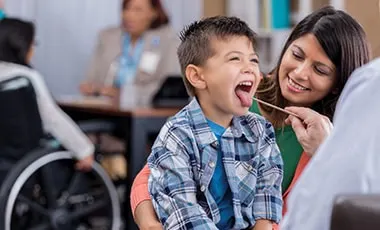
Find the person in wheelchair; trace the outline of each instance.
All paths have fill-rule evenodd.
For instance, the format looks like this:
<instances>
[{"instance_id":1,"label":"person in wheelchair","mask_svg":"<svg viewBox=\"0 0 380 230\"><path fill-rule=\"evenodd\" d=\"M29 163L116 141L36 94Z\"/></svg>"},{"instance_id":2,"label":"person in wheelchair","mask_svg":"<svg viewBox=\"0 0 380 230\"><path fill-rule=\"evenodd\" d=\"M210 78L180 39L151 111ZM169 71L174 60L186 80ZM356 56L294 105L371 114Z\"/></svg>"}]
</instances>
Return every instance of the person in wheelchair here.
<instances>
[{"instance_id":1,"label":"person in wheelchair","mask_svg":"<svg viewBox=\"0 0 380 230\"><path fill-rule=\"evenodd\" d=\"M57 105L49 93L46 85L41 74L31 67L30 63L34 50L34 45L35 29L32 23L13 18L6 18L0 21L0 83L20 76L27 78L31 83L35 91L38 108L42 123L44 132L50 134L66 149L74 153L78 161L76 165L77 169L84 170L90 170L94 159L94 147L92 143L80 129Z\"/></svg>"},{"instance_id":2,"label":"person in wheelchair","mask_svg":"<svg viewBox=\"0 0 380 230\"><path fill-rule=\"evenodd\" d=\"M117 192L109 177L99 164L94 161L94 154L98 152L94 145L84 132L89 132L81 123L80 127L60 109L51 96L41 75L31 67L30 63L33 53L35 30L33 23L13 18L6 18L0 21L0 173L0 230L58 229L63 230L80 229L102 229L119 230L121 225L120 204ZM92 129L104 130L97 126Z\"/></svg>"}]
</instances>

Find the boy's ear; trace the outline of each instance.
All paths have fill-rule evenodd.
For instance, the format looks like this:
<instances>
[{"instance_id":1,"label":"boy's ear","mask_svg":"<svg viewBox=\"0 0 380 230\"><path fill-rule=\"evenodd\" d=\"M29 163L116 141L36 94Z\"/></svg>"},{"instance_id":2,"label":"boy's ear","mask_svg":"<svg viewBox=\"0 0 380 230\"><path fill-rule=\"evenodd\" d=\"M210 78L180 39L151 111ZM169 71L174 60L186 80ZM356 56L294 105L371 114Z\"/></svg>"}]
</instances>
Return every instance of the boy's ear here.
<instances>
[{"instance_id":1,"label":"boy's ear","mask_svg":"<svg viewBox=\"0 0 380 230\"><path fill-rule=\"evenodd\" d=\"M202 69L195 65L191 64L186 67L186 69L185 73L187 79L192 86L197 89L205 89L206 87L206 83L203 77L202 73Z\"/></svg>"}]
</instances>

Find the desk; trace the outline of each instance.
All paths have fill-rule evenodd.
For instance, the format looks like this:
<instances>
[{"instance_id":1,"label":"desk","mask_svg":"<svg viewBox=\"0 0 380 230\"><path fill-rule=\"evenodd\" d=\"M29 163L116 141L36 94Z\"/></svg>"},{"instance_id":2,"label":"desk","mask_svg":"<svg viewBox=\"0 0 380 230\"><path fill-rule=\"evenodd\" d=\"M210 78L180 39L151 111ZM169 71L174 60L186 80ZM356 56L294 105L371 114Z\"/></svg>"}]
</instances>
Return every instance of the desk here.
<instances>
[{"instance_id":1,"label":"desk","mask_svg":"<svg viewBox=\"0 0 380 230\"><path fill-rule=\"evenodd\" d=\"M81 114L88 117L88 118L98 116L102 118L112 117L117 118L120 123L126 127L125 139L126 139L128 170L126 194L124 208L127 215L126 220L126 229L131 230L136 228L131 215L129 197L131 187L135 177L146 162L146 159L149 153L145 150L148 143L148 135L151 133L158 133L168 117L172 116L180 110L179 108L146 108L124 109L108 104L103 104L89 103L74 101L58 101L58 105L68 114L71 116L74 114ZM72 118L76 121L75 117Z\"/></svg>"}]
</instances>

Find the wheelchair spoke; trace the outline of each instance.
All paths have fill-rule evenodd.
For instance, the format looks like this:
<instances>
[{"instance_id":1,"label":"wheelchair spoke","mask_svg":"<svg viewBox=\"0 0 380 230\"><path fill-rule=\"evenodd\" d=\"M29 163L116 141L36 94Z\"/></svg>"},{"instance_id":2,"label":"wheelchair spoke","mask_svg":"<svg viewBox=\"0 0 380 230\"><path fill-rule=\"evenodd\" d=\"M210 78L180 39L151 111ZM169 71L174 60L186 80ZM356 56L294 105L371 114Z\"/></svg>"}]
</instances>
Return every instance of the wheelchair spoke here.
<instances>
[{"instance_id":1,"label":"wheelchair spoke","mask_svg":"<svg viewBox=\"0 0 380 230\"><path fill-rule=\"evenodd\" d=\"M50 230L51 228L50 223L41 223L43 224L38 224L38 225L28 229L29 230Z\"/></svg>"},{"instance_id":2,"label":"wheelchair spoke","mask_svg":"<svg viewBox=\"0 0 380 230\"><path fill-rule=\"evenodd\" d=\"M39 204L29 199L21 194L20 195L19 193L18 198L21 202L27 203L25 204L29 205L32 210L41 214L45 216L49 216L48 210L47 210Z\"/></svg>"},{"instance_id":3,"label":"wheelchair spoke","mask_svg":"<svg viewBox=\"0 0 380 230\"><path fill-rule=\"evenodd\" d=\"M100 200L102 201L98 201L92 204L82 208L79 208L79 210L75 211L71 214L69 218L72 220L76 220L86 216L106 206L107 205L107 201L105 200Z\"/></svg>"}]
</instances>

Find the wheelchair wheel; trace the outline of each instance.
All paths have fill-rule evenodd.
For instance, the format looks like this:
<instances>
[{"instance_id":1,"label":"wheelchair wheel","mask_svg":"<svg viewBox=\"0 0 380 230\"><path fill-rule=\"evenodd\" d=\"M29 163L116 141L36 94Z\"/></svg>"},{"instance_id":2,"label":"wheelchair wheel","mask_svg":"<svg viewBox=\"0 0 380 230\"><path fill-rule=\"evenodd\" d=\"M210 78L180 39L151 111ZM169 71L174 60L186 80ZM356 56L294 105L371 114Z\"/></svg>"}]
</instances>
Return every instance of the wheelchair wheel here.
<instances>
[{"instance_id":1,"label":"wheelchair wheel","mask_svg":"<svg viewBox=\"0 0 380 230\"><path fill-rule=\"evenodd\" d=\"M102 168L98 163L94 163L92 171L88 172L82 172L75 170L74 161L71 153L66 151L60 151L54 152L47 150L40 150L29 154L15 165L1 185L0 196L0 229L6 230L52 230L119 230L121 226L120 209L120 205L117 192L112 182Z\"/></svg>"}]
</instances>

